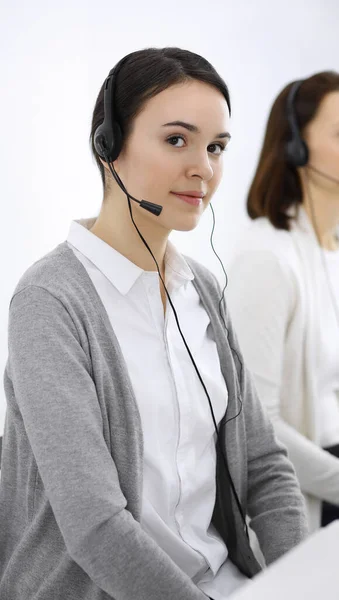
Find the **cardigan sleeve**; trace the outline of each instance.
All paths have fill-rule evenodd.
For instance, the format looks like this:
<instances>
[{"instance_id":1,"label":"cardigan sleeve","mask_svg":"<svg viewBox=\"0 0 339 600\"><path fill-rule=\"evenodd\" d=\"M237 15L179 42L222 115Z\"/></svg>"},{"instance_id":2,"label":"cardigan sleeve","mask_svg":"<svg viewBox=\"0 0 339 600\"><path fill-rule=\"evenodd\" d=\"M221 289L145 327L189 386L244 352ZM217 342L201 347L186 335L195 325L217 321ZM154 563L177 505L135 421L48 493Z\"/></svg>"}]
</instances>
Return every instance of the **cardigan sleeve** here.
<instances>
[{"instance_id":1,"label":"cardigan sleeve","mask_svg":"<svg viewBox=\"0 0 339 600\"><path fill-rule=\"evenodd\" d=\"M240 345L246 364L253 376L256 389L274 425L277 436L287 448L289 457L293 464L303 492L313 495L323 500L339 505L339 460L309 440L286 422L281 416L280 405L281 388L284 384L282 377L282 369L284 357L284 340L295 305L297 292L292 273L279 257L267 250L254 250L241 253L234 260L229 271L229 285L227 289L227 302Z\"/></svg>"},{"instance_id":2,"label":"cardigan sleeve","mask_svg":"<svg viewBox=\"0 0 339 600\"><path fill-rule=\"evenodd\" d=\"M29 286L14 296L11 303L9 318L9 371L17 404L42 482L69 555L98 587L117 600L136 598L140 600L205 600L205 596L192 581L147 534L126 508L127 502L119 484L118 472L103 435L103 421L88 357L81 345L75 324L62 302L44 289L37 286ZM32 494L32 490L22 489L15 493Z\"/></svg>"}]
</instances>

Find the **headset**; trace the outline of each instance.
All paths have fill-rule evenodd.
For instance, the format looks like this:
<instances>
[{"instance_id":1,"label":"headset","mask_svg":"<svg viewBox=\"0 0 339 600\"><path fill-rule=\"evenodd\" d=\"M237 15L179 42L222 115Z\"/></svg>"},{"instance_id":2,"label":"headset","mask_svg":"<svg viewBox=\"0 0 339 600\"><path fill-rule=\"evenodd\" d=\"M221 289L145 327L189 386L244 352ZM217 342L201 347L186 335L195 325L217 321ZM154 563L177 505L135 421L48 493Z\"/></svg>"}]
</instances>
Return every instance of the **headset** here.
<instances>
[{"instance_id":1,"label":"headset","mask_svg":"<svg viewBox=\"0 0 339 600\"><path fill-rule=\"evenodd\" d=\"M307 165L309 158L309 151L306 143L302 138L300 130L298 125L296 112L295 109L295 102L296 96L304 80L298 80L293 83L288 93L286 109L286 113L291 135L290 138L286 144L286 157L289 164L295 167L301 167Z\"/></svg>"},{"instance_id":2,"label":"headset","mask_svg":"<svg viewBox=\"0 0 339 600\"><path fill-rule=\"evenodd\" d=\"M297 93L305 80L301 79L294 82L291 87L288 94L286 104L286 115L290 131L290 136L285 146L285 154L287 162L294 167L301 167L305 166L331 181L339 184L339 179L329 175L318 169L309 163L309 150L307 144L303 138L299 126L295 106Z\"/></svg>"},{"instance_id":3,"label":"headset","mask_svg":"<svg viewBox=\"0 0 339 600\"><path fill-rule=\"evenodd\" d=\"M240 513L246 535L249 541L249 536L246 518L229 471L226 457L223 450L215 417L210 397L188 345L182 332L176 311L162 276L156 259L151 249L139 230L134 219L130 199L138 203L141 207L157 216L161 214L163 206L134 198L127 190L114 168L113 162L117 159L121 151L123 142L123 133L116 116L115 100L116 96L117 79L122 68L131 55L127 55L117 63L115 67L110 71L104 83L104 120L95 131L93 137L94 146L98 154L107 164L113 177L126 196L128 201L129 210L132 222L140 238L150 253L154 261L167 298L172 309L179 332L209 403L211 413L217 437L217 444L219 448L234 497ZM213 244L213 235L215 224L215 217L212 205L210 204L213 217L213 226L211 236L211 246L221 265L226 277L226 281L219 304L219 312L227 332L227 328L221 308L227 283L227 275L222 262L215 250ZM242 402L240 398L240 410L236 415L227 420L225 424L238 417L242 410Z\"/></svg>"},{"instance_id":4,"label":"headset","mask_svg":"<svg viewBox=\"0 0 339 600\"><path fill-rule=\"evenodd\" d=\"M121 152L123 140L123 134L119 123L114 117L114 109L115 105L114 101L117 75L129 57L129 54L122 59L117 64L110 72L104 83L104 121L96 130L94 134L94 147L101 158L107 162L109 166L115 161ZM114 168L112 174L120 187L129 198L138 203L141 207L157 216L161 215L162 206L143 200L139 201L128 193Z\"/></svg>"}]
</instances>

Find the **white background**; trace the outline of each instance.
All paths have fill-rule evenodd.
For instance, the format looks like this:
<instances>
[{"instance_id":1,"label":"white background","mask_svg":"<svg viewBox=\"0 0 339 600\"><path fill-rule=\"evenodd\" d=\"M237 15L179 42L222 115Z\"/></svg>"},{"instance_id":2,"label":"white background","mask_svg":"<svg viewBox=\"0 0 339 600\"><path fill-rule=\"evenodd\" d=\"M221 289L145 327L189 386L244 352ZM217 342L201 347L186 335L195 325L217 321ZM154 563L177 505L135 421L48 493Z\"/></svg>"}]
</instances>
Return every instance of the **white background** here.
<instances>
[{"instance_id":1,"label":"white background","mask_svg":"<svg viewBox=\"0 0 339 600\"><path fill-rule=\"evenodd\" d=\"M339 0L207 0L171 0L167 3L151 0L120 2L104 0L31 1L3 0L0 21L1 94L0 99L1 139L1 222L0 369L2 374L7 358L7 329L8 307L13 290L22 274L32 263L65 239L72 219L97 215L100 208L102 193L99 173L90 155L88 139L92 112L99 89L108 72L124 54L145 47L180 46L203 55L216 67L230 88L233 113L231 129L232 141L225 158L225 175L214 201L217 220L215 245L225 264L229 263L235 241L246 225L245 198L258 156L269 109L278 92L292 79L306 77L319 70L338 69L339 47ZM221 278L220 267L209 246L211 219L209 210L195 232L171 236L179 249L207 265ZM4 426L5 396L0 386L0 434Z\"/></svg>"}]
</instances>

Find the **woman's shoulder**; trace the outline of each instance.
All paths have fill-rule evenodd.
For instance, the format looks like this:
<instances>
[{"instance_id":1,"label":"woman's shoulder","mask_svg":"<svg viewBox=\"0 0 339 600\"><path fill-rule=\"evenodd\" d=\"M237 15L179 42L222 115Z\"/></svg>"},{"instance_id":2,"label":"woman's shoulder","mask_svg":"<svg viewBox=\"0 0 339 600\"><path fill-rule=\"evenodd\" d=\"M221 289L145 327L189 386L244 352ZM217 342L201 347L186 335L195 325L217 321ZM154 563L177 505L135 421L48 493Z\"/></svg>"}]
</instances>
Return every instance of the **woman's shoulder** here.
<instances>
[{"instance_id":1,"label":"woman's shoulder","mask_svg":"<svg viewBox=\"0 0 339 600\"><path fill-rule=\"evenodd\" d=\"M67 286L67 282L71 280L74 275L74 271L70 263L70 259L72 252L65 242L63 242L37 260L25 270L19 279L12 294L13 297L27 288L37 287L42 288L57 296L64 286Z\"/></svg>"},{"instance_id":2,"label":"woman's shoulder","mask_svg":"<svg viewBox=\"0 0 339 600\"><path fill-rule=\"evenodd\" d=\"M278 229L272 225L268 218L264 217L260 217L250 222L239 237L234 249L234 256L244 255L248 254L253 255L257 252L266 253L280 261L285 262L294 262L296 257L292 236L290 231Z\"/></svg>"}]
</instances>

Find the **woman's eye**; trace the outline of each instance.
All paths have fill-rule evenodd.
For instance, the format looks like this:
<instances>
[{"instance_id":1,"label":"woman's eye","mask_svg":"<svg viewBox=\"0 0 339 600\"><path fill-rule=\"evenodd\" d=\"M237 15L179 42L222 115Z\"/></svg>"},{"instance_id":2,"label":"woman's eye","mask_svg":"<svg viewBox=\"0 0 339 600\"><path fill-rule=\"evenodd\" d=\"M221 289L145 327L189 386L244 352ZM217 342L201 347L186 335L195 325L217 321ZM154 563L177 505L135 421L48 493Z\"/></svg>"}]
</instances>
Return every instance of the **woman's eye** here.
<instances>
[{"instance_id":1,"label":"woman's eye","mask_svg":"<svg viewBox=\"0 0 339 600\"><path fill-rule=\"evenodd\" d=\"M177 136L172 136L168 138L167 137L167 142L171 144L171 145L175 147L180 148L184 146L186 142L185 138L183 136L175 135ZM226 148L223 144L215 143L214 144L210 144L208 147L208 152L209 152L215 155L220 155Z\"/></svg>"},{"instance_id":2,"label":"woman's eye","mask_svg":"<svg viewBox=\"0 0 339 600\"><path fill-rule=\"evenodd\" d=\"M183 137L179 136L172 136L166 140L172 145L176 147L181 147L184 145L185 141ZM179 142L181 143L178 143Z\"/></svg>"},{"instance_id":3,"label":"woman's eye","mask_svg":"<svg viewBox=\"0 0 339 600\"><path fill-rule=\"evenodd\" d=\"M223 152L224 152L226 148L224 145L220 144L212 144L208 146L208 151L212 153L212 154L219 155Z\"/></svg>"}]
</instances>

